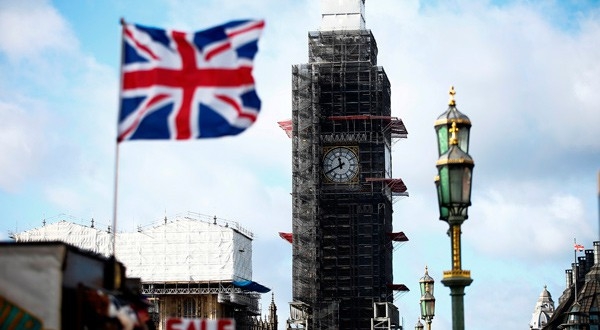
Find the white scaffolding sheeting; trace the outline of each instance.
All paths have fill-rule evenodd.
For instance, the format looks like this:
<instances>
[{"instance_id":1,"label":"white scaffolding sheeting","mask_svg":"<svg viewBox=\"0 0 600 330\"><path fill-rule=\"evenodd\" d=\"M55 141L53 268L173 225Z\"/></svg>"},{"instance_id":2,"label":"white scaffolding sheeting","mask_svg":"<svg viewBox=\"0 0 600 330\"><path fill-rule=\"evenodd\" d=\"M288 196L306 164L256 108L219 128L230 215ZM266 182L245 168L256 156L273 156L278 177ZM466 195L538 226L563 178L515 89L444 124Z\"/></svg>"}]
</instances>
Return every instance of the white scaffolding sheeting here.
<instances>
[{"instance_id":1,"label":"white scaffolding sheeting","mask_svg":"<svg viewBox=\"0 0 600 330\"><path fill-rule=\"evenodd\" d=\"M108 257L112 254L112 234L106 231L99 230L95 228L87 227L62 220L62 221L19 233L13 235L17 242L60 241L61 241L95 253L101 254Z\"/></svg>"},{"instance_id":2,"label":"white scaffolding sheeting","mask_svg":"<svg viewBox=\"0 0 600 330\"><path fill-rule=\"evenodd\" d=\"M252 244L251 233L224 225L184 217L152 228L131 233L117 233L116 257L127 267L127 277L139 277L145 282L196 282L252 280ZM112 255L112 234L105 231L64 221L63 221L13 235L17 242L50 241L62 241L87 250L107 256Z\"/></svg>"},{"instance_id":3,"label":"white scaffolding sheeting","mask_svg":"<svg viewBox=\"0 0 600 330\"><path fill-rule=\"evenodd\" d=\"M133 277L139 277L145 282L177 282L252 279L252 250L251 239L228 227L194 220L182 219L147 230L135 233L123 233L118 235L117 242L117 259L126 265L128 276Z\"/></svg>"}]
</instances>

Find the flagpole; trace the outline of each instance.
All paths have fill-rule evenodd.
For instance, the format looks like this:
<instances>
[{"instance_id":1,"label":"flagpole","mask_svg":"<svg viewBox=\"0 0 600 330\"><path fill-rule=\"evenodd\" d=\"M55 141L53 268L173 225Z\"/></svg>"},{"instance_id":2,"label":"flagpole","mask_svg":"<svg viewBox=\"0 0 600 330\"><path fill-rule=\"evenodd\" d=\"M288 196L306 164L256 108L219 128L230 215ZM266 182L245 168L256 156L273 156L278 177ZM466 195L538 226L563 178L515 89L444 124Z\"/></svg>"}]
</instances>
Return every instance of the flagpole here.
<instances>
[{"instance_id":1,"label":"flagpole","mask_svg":"<svg viewBox=\"0 0 600 330\"><path fill-rule=\"evenodd\" d=\"M117 216L118 194L118 184L119 162L119 149L118 132L117 128L117 137L115 140L115 156L114 175L113 204L112 239L112 249L113 255L116 259L116 246L117 224ZM123 84L123 62L124 56L123 43L121 49L121 57L119 75L119 105L118 107L119 111L117 115L117 127L118 129L119 118L118 118L121 111L121 99L120 94L122 90ZM121 17L120 22L122 29L122 37L124 34L125 24L125 20Z\"/></svg>"},{"instance_id":2,"label":"flagpole","mask_svg":"<svg viewBox=\"0 0 600 330\"><path fill-rule=\"evenodd\" d=\"M113 256L117 257L116 256L116 244L117 222L117 213L118 191L118 179L119 157L119 144L120 143L116 142L115 153L115 165L114 169L115 169L114 179L113 202L113 207L112 238L113 238L112 243L112 248Z\"/></svg>"},{"instance_id":3,"label":"flagpole","mask_svg":"<svg viewBox=\"0 0 600 330\"><path fill-rule=\"evenodd\" d=\"M575 272L573 278L574 276L574 280L575 296L574 294L575 300L574 299L575 304L578 300L577 295L577 282L579 275L579 268L577 264L577 254L578 246L577 248L576 238L574 238L574 262L575 266L574 270Z\"/></svg>"}]
</instances>

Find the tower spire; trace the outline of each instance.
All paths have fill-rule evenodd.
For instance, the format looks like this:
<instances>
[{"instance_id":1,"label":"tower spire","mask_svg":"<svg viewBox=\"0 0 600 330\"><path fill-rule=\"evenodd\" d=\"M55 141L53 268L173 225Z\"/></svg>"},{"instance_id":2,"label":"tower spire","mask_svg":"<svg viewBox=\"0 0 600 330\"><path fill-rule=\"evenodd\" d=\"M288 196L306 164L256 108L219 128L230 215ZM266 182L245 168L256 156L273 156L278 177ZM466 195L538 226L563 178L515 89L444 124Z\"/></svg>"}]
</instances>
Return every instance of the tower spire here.
<instances>
[{"instance_id":1,"label":"tower spire","mask_svg":"<svg viewBox=\"0 0 600 330\"><path fill-rule=\"evenodd\" d=\"M270 304L269 309L268 321L273 328L271 329L277 329L278 324L277 312L277 308L274 299L274 294L272 291L272 299Z\"/></svg>"}]
</instances>

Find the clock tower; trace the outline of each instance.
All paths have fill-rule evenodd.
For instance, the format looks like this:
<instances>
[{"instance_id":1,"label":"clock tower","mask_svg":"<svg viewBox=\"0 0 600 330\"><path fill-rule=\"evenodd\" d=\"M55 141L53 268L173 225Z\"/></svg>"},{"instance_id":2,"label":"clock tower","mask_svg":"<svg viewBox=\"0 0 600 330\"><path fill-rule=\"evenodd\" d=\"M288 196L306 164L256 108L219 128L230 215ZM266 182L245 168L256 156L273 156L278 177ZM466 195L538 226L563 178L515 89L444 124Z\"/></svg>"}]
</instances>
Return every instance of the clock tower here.
<instances>
[{"instance_id":1,"label":"clock tower","mask_svg":"<svg viewBox=\"0 0 600 330\"><path fill-rule=\"evenodd\" d=\"M402 180L392 178L392 144L398 138L406 138L407 131L401 120L391 116L390 95L390 84L384 69L377 65L377 44L370 30L365 29L364 12L365 0L321 0L322 18L320 30L308 34L309 50L309 63L292 66L292 71L293 215L293 301L290 305L290 318L287 328L334 329L397 329L399 320L397 308L393 304L394 290L407 290L405 286L393 284L392 263L393 242L408 240L402 232L393 233L392 216L394 199L398 196L407 196L406 188Z\"/></svg>"}]
</instances>

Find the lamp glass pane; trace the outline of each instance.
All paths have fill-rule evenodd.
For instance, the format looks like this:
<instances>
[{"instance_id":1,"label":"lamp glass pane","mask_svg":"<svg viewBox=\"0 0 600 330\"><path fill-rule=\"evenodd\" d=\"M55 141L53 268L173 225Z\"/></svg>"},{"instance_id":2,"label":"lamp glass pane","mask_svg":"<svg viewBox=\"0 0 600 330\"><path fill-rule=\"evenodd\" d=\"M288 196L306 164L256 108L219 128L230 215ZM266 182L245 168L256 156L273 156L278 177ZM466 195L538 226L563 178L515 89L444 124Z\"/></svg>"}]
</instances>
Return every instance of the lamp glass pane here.
<instances>
[{"instance_id":1,"label":"lamp glass pane","mask_svg":"<svg viewBox=\"0 0 600 330\"><path fill-rule=\"evenodd\" d=\"M440 184L440 188L441 204L446 207L450 202L450 191L449 172L448 165L444 165L446 166L442 166L439 170Z\"/></svg>"},{"instance_id":2,"label":"lamp glass pane","mask_svg":"<svg viewBox=\"0 0 600 330\"><path fill-rule=\"evenodd\" d=\"M459 126L459 131L457 135L459 148L465 152L466 153L468 153L469 143L469 129L471 128L464 126L460 127Z\"/></svg>"},{"instance_id":3,"label":"lamp glass pane","mask_svg":"<svg viewBox=\"0 0 600 330\"><path fill-rule=\"evenodd\" d=\"M449 167L449 194L450 192L449 200L454 206L458 203L464 203L462 195L463 191L463 166L453 166Z\"/></svg>"},{"instance_id":4,"label":"lamp glass pane","mask_svg":"<svg viewBox=\"0 0 600 330\"><path fill-rule=\"evenodd\" d=\"M465 205L470 205L471 189L472 176L471 178L472 171L471 168L466 167L465 166L463 170L462 181L463 179L462 188L462 197L463 203L467 204Z\"/></svg>"},{"instance_id":5,"label":"lamp glass pane","mask_svg":"<svg viewBox=\"0 0 600 330\"><path fill-rule=\"evenodd\" d=\"M442 206L441 194L441 190L440 186L439 179L435 181L437 193L438 203L440 216L439 219L442 220L447 220L449 215L449 211L447 207ZM423 290L422 293L423 295Z\"/></svg>"},{"instance_id":6,"label":"lamp glass pane","mask_svg":"<svg viewBox=\"0 0 600 330\"><path fill-rule=\"evenodd\" d=\"M449 148L448 133L449 135L448 129L448 125L441 125L436 128L437 132L438 152L438 157L447 151Z\"/></svg>"},{"instance_id":7,"label":"lamp glass pane","mask_svg":"<svg viewBox=\"0 0 600 330\"><path fill-rule=\"evenodd\" d=\"M434 283L428 283L426 284L426 288L425 290L429 292L432 295L434 295Z\"/></svg>"},{"instance_id":8,"label":"lamp glass pane","mask_svg":"<svg viewBox=\"0 0 600 330\"><path fill-rule=\"evenodd\" d=\"M427 310L426 309L426 301L422 299L420 302L420 307L421 317L424 318L425 318Z\"/></svg>"},{"instance_id":9,"label":"lamp glass pane","mask_svg":"<svg viewBox=\"0 0 600 330\"><path fill-rule=\"evenodd\" d=\"M440 219L443 220L447 220L449 216L449 209L443 206L441 206L440 209Z\"/></svg>"},{"instance_id":10,"label":"lamp glass pane","mask_svg":"<svg viewBox=\"0 0 600 330\"><path fill-rule=\"evenodd\" d=\"M427 316L432 317L434 316L435 312L435 300L433 299L429 299L431 300L427 300L426 305L427 312Z\"/></svg>"}]
</instances>

